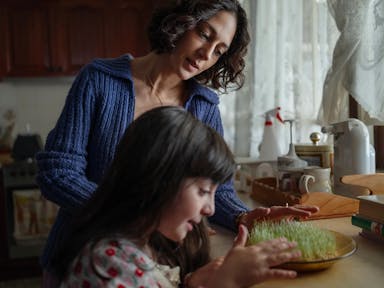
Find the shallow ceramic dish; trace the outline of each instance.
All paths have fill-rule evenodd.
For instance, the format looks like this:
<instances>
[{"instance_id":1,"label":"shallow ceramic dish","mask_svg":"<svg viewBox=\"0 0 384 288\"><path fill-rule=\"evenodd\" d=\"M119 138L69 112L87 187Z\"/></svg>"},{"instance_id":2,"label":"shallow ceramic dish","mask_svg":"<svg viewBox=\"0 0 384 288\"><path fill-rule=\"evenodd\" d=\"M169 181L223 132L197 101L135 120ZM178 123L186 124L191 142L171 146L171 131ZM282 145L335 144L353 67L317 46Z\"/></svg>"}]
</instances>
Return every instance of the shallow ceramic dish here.
<instances>
[{"instance_id":1,"label":"shallow ceramic dish","mask_svg":"<svg viewBox=\"0 0 384 288\"><path fill-rule=\"evenodd\" d=\"M321 270L328 268L336 262L351 255L356 251L357 247L356 242L350 237L334 231L328 231L335 235L336 243L336 254L334 257L326 259L306 261L289 262L280 266L283 268L300 272L314 271Z\"/></svg>"}]
</instances>

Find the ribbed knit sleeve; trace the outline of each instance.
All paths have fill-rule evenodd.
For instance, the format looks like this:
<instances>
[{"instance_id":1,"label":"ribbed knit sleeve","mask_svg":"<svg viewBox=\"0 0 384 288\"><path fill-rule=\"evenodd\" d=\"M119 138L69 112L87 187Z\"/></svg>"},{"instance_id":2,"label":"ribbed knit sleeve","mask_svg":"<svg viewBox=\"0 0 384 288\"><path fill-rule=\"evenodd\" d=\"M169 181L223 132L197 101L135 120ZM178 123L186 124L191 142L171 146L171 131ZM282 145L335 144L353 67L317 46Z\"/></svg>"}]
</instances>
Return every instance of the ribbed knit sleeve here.
<instances>
[{"instance_id":1,"label":"ribbed knit sleeve","mask_svg":"<svg viewBox=\"0 0 384 288\"><path fill-rule=\"evenodd\" d=\"M229 181L221 185L218 188L215 195L215 214L208 219L214 223L237 232L237 228L235 224L236 217L242 212L249 211L249 208L239 199L235 190L234 189L233 181ZM218 106L214 103L210 103L206 101L202 101L197 97L195 97L187 107L188 110L203 122L217 131L222 136L224 135L223 128L220 112Z\"/></svg>"},{"instance_id":2,"label":"ribbed knit sleeve","mask_svg":"<svg viewBox=\"0 0 384 288\"><path fill-rule=\"evenodd\" d=\"M94 110L95 92L89 77L88 69L83 69L75 80L69 92L62 112L55 127L48 135L44 151L37 154L37 162L39 170L37 181L41 190L43 195L48 199L56 203L62 208L70 212L82 206L96 188L97 185L86 177L85 172L87 168L87 145L92 121L91 120Z\"/></svg>"},{"instance_id":3,"label":"ribbed knit sleeve","mask_svg":"<svg viewBox=\"0 0 384 288\"><path fill-rule=\"evenodd\" d=\"M133 91L133 85L130 75L128 55L119 58L93 61L81 70L73 83L60 116L55 126L47 138L44 150L37 155L38 172L37 181L44 197L60 205L60 209L49 235L41 260L43 268L49 269L52 256L59 244L67 235L68 228L71 224L71 219L75 211L83 206L97 188L114 155L116 147L128 125L133 121L134 115L135 97Z\"/></svg>"}]
</instances>

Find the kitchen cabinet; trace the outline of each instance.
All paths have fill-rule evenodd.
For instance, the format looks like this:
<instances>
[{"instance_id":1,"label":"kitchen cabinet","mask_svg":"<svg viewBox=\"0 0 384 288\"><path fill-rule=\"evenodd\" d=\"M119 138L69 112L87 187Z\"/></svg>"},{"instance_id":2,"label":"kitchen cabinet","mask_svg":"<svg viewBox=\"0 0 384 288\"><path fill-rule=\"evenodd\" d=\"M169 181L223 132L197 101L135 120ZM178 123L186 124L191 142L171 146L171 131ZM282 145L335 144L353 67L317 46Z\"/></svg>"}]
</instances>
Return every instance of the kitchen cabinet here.
<instances>
[{"instance_id":1,"label":"kitchen cabinet","mask_svg":"<svg viewBox=\"0 0 384 288\"><path fill-rule=\"evenodd\" d=\"M68 74L72 74L79 70L84 65L96 57L105 57L104 48L104 35L103 27L104 23L103 7L79 6L71 7L60 7L54 10L55 16L50 24L52 29L55 34L52 38L52 44L53 66L54 72L62 72Z\"/></svg>"},{"instance_id":2,"label":"kitchen cabinet","mask_svg":"<svg viewBox=\"0 0 384 288\"><path fill-rule=\"evenodd\" d=\"M146 27L156 1L152 0L53 0L18 1L4 1L0 7L0 31L4 36L1 44L0 67L0 77L47 76L57 76L72 75L79 71L81 67L97 57L116 57L125 53L130 53L137 57L148 52L149 48L146 37Z\"/></svg>"},{"instance_id":3,"label":"kitchen cabinet","mask_svg":"<svg viewBox=\"0 0 384 288\"><path fill-rule=\"evenodd\" d=\"M50 60L46 19L48 16L48 9L40 7L19 7L17 8L11 7L7 9L3 8L2 13L4 16L1 21L3 38L2 56L4 65L3 72L10 76L19 74L26 75L30 73L42 74L50 68Z\"/></svg>"},{"instance_id":4,"label":"kitchen cabinet","mask_svg":"<svg viewBox=\"0 0 384 288\"><path fill-rule=\"evenodd\" d=\"M6 29L5 25L6 21L5 16L6 15L5 10L0 5L0 35L2 35L0 39L0 80L2 76L5 75L5 71L6 65L5 61L6 47L4 39L6 38Z\"/></svg>"}]
</instances>

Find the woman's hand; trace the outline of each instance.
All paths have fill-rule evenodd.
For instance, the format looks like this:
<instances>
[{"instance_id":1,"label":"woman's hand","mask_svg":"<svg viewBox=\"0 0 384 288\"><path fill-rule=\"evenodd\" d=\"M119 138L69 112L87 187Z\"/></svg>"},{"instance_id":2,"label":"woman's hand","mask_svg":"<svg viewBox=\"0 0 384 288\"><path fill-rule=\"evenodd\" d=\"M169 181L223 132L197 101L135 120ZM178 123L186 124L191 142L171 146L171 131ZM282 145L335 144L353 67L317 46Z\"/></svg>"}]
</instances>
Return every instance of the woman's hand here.
<instances>
[{"instance_id":1,"label":"woman's hand","mask_svg":"<svg viewBox=\"0 0 384 288\"><path fill-rule=\"evenodd\" d=\"M283 263L291 261L301 256L300 251L294 250L296 243L290 242L285 238L281 238L262 242L256 245L245 246L248 235L248 230L244 225L240 225L238 234L234 242L233 248L229 251L220 267L212 277L208 287L220 287L224 288L229 287L246 287L274 278L280 278L288 279L296 277L297 273L294 271L276 268L274 267Z\"/></svg>"},{"instance_id":2,"label":"woman's hand","mask_svg":"<svg viewBox=\"0 0 384 288\"><path fill-rule=\"evenodd\" d=\"M284 218L308 218L311 214L319 211L319 208L317 206L307 205L302 205L299 204L291 206L273 206L269 208L259 207L244 214L242 216L239 223L246 225L248 229L252 229L253 225L255 221L266 220L280 220Z\"/></svg>"}]
</instances>

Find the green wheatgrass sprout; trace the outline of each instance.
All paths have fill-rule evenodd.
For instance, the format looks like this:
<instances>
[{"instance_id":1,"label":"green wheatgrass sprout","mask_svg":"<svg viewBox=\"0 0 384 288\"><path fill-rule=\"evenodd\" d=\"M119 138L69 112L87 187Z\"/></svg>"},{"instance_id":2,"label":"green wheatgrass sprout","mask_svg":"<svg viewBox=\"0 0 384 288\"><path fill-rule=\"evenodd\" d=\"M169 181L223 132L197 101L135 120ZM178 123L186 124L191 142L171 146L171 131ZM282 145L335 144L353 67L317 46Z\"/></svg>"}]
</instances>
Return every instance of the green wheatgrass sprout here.
<instances>
[{"instance_id":1,"label":"green wheatgrass sprout","mask_svg":"<svg viewBox=\"0 0 384 288\"><path fill-rule=\"evenodd\" d=\"M284 237L291 241L295 241L297 243L297 247L301 252L302 255L301 260L310 261L328 259L335 256L336 252L336 243L335 236L330 232L314 226L307 222L303 222L282 220L278 222L266 221L255 222L253 229L250 233L249 240L249 244L255 244L262 241L283 237Z\"/></svg>"}]
</instances>

